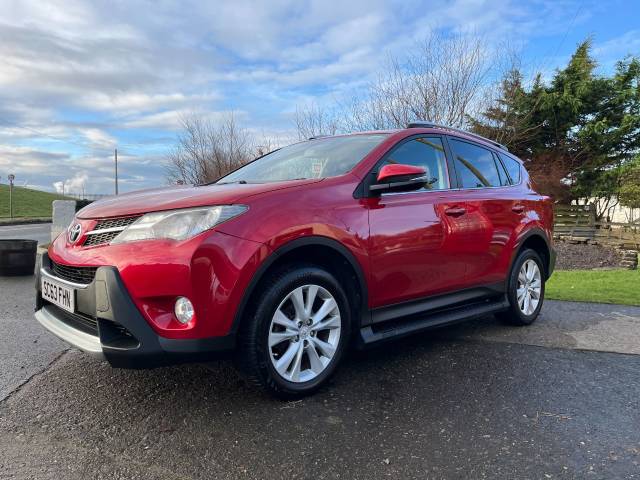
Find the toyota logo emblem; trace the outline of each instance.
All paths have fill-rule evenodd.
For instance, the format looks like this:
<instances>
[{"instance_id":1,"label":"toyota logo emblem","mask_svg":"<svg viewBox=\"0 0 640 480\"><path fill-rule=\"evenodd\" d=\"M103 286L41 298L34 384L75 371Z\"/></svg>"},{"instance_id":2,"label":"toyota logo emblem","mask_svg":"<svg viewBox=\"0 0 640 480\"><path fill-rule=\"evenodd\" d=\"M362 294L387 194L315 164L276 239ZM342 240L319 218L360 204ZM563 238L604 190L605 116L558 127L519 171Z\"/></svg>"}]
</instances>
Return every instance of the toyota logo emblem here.
<instances>
[{"instance_id":1,"label":"toyota logo emblem","mask_svg":"<svg viewBox=\"0 0 640 480\"><path fill-rule=\"evenodd\" d=\"M80 224L76 223L70 228L68 238L70 243L74 243L80 238L82 231L82 227Z\"/></svg>"}]
</instances>

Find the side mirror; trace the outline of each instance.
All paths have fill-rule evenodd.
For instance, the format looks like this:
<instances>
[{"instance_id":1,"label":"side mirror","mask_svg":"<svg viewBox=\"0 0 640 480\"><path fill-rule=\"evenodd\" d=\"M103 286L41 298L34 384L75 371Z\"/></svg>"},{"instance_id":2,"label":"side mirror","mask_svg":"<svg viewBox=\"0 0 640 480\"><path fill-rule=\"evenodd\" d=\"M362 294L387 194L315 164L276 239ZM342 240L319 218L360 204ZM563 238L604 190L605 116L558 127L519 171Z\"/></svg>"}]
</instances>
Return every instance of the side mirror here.
<instances>
[{"instance_id":1,"label":"side mirror","mask_svg":"<svg viewBox=\"0 0 640 480\"><path fill-rule=\"evenodd\" d=\"M395 192L418 190L428 181L424 176L426 174L426 170L420 167L402 164L392 164L383 166L380 170L377 177L377 183L370 186L369 188L372 193Z\"/></svg>"}]
</instances>

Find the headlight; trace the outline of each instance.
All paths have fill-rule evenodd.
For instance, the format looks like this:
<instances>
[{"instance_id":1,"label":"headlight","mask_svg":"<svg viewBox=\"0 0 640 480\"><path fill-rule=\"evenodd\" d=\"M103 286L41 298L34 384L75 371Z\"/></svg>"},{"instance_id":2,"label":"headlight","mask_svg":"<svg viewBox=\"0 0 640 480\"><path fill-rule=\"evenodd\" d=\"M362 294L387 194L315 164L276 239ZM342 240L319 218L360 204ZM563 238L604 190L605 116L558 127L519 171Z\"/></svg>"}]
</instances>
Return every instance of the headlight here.
<instances>
[{"instance_id":1,"label":"headlight","mask_svg":"<svg viewBox=\"0 0 640 480\"><path fill-rule=\"evenodd\" d=\"M151 239L163 239L186 240L246 211L249 207L242 205L222 205L224 206L204 207L157 212L144 215L130 225L112 240L112 244Z\"/></svg>"}]
</instances>

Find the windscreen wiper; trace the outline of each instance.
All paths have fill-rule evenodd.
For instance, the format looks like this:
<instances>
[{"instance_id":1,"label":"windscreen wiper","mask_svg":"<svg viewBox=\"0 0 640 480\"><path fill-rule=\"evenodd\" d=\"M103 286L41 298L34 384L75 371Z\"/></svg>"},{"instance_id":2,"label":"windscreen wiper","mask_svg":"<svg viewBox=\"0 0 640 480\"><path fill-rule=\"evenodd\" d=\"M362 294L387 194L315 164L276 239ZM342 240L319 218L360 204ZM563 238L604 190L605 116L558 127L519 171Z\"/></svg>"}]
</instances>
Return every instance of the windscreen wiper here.
<instances>
[{"instance_id":1,"label":"windscreen wiper","mask_svg":"<svg viewBox=\"0 0 640 480\"><path fill-rule=\"evenodd\" d=\"M212 182L206 185L216 184L218 185L237 184L245 184L249 183L245 180L238 180L240 181L222 182Z\"/></svg>"}]
</instances>

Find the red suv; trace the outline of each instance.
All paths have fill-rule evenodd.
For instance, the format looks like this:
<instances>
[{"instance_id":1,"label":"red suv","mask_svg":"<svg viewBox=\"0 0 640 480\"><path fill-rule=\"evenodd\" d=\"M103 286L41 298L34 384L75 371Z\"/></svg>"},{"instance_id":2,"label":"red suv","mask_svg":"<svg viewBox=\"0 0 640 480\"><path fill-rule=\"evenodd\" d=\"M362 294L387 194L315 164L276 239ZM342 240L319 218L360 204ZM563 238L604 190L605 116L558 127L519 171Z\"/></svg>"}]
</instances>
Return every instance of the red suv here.
<instances>
[{"instance_id":1,"label":"red suv","mask_svg":"<svg viewBox=\"0 0 640 480\"><path fill-rule=\"evenodd\" d=\"M551 200L535 191L521 162L502 146L482 137L426 122L416 122L404 129L315 138L276 150L207 185L172 187L131 193L96 202L81 210L65 234L59 236L43 257L37 285L36 319L46 328L74 346L107 360L113 367L142 368L177 363L209 360L218 352L231 350L239 368L250 380L279 396L290 397L311 393L331 377L350 342L361 347L469 318L493 314L519 326L534 322L542 306L545 282L554 268Z\"/></svg>"}]
</instances>

